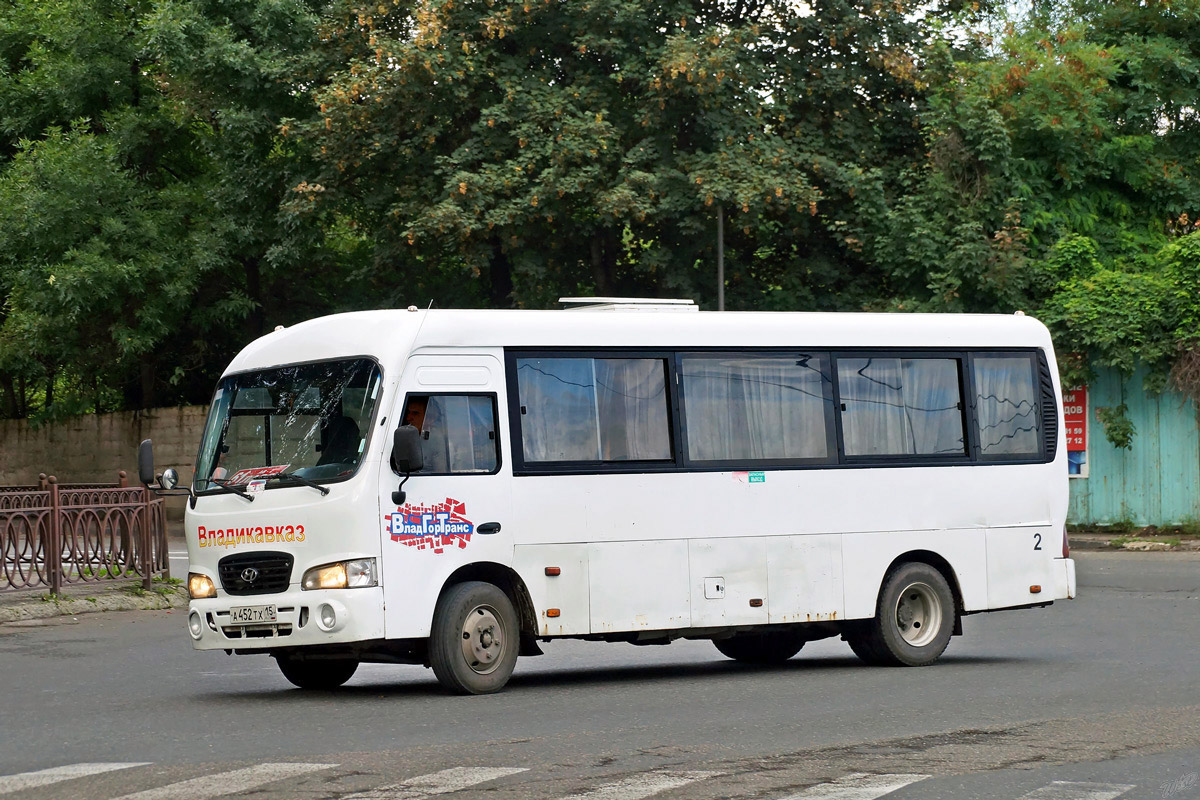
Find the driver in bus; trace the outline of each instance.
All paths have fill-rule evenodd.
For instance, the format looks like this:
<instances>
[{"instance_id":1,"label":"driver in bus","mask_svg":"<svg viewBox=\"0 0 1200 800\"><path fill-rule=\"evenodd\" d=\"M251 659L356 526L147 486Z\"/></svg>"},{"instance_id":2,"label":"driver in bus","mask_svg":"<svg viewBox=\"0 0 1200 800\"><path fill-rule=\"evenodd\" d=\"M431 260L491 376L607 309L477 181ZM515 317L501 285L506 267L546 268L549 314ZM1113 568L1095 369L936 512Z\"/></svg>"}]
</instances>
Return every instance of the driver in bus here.
<instances>
[{"instance_id":1,"label":"driver in bus","mask_svg":"<svg viewBox=\"0 0 1200 800\"><path fill-rule=\"evenodd\" d=\"M421 432L424 466L421 473L444 473L449 471L449 460L447 451L446 434L440 403L430 403L429 396L410 396L405 407L404 424L414 426Z\"/></svg>"}]
</instances>

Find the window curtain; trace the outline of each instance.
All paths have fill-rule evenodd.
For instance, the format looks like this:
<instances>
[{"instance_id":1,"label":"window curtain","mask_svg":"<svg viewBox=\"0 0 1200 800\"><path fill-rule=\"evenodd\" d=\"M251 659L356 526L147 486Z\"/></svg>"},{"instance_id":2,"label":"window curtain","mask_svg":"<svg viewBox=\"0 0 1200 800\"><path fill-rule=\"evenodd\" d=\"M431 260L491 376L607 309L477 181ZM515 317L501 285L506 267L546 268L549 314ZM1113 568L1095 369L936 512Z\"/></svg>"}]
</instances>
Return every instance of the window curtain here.
<instances>
[{"instance_id":1,"label":"window curtain","mask_svg":"<svg viewBox=\"0 0 1200 800\"><path fill-rule=\"evenodd\" d=\"M660 359L593 359L601 450L600 457L604 461L661 460L670 458L669 420L667 411L664 362Z\"/></svg>"},{"instance_id":2,"label":"window curtain","mask_svg":"<svg viewBox=\"0 0 1200 800\"><path fill-rule=\"evenodd\" d=\"M547 358L543 359L518 359L517 367L524 460L531 462L585 460L596 460L600 457L599 434L592 359L568 358Z\"/></svg>"},{"instance_id":3,"label":"window curtain","mask_svg":"<svg viewBox=\"0 0 1200 800\"><path fill-rule=\"evenodd\" d=\"M1037 455L1040 451L1040 422L1037 412L1037 398L1031 360L1025 357L977 357L973 360L981 454L985 456L1016 455Z\"/></svg>"},{"instance_id":4,"label":"window curtain","mask_svg":"<svg viewBox=\"0 0 1200 800\"><path fill-rule=\"evenodd\" d=\"M845 408L842 416L845 451L849 455L952 455L965 453L957 361L953 359L842 358L838 360L840 399Z\"/></svg>"},{"instance_id":5,"label":"window curtain","mask_svg":"<svg viewBox=\"0 0 1200 800\"><path fill-rule=\"evenodd\" d=\"M684 357L682 364L689 458L699 461L719 461L822 458L828 455L826 420L827 376L820 359L806 356L795 358Z\"/></svg>"}]
</instances>

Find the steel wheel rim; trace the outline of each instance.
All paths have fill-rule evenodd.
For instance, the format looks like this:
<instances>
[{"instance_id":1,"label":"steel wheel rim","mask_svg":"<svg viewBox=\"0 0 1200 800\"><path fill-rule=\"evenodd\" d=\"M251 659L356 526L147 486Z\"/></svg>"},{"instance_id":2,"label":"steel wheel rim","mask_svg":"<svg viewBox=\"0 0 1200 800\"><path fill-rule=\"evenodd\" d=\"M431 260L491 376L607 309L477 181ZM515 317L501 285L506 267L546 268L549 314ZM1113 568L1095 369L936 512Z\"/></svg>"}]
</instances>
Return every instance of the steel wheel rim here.
<instances>
[{"instance_id":1,"label":"steel wheel rim","mask_svg":"<svg viewBox=\"0 0 1200 800\"><path fill-rule=\"evenodd\" d=\"M505 652L506 640L505 630L499 614L491 605L481 604L471 609L466 616L461 631L462 651L466 665L474 672L481 675L489 674L498 668Z\"/></svg>"},{"instance_id":2,"label":"steel wheel rim","mask_svg":"<svg viewBox=\"0 0 1200 800\"><path fill-rule=\"evenodd\" d=\"M915 647L926 646L935 639L941 627L943 612L941 600L930 585L919 582L910 585L901 592L896 603L895 618L898 631L906 643Z\"/></svg>"}]
</instances>

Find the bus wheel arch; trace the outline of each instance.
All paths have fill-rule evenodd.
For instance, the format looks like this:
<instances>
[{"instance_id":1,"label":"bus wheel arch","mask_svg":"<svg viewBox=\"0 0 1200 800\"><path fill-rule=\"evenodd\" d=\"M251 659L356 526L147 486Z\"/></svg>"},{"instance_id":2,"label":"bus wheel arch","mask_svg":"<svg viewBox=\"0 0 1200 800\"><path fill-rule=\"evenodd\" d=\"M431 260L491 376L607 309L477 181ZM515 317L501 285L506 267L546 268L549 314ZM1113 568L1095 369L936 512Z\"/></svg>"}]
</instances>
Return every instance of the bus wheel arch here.
<instances>
[{"instance_id":1,"label":"bus wheel arch","mask_svg":"<svg viewBox=\"0 0 1200 800\"><path fill-rule=\"evenodd\" d=\"M522 578L511 568L495 562L476 562L458 568L445 580L439 593L439 599L447 593L454 585L468 581L479 581L495 585L506 594L517 613L520 629L521 644L520 656L543 655L536 642L537 622L537 614L530 594Z\"/></svg>"},{"instance_id":2,"label":"bus wheel arch","mask_svg":"<svg viewBox=\"0 0 1200 800\"><path fill-rule=\"evenodd\" d=\"M874 617L849 624L842 634L857 656L867 664L895 666L924 666L935 662L944 651L952 635L961 632L962 601L954 570L944 558L928 551L912 551L896 558L889 566L881 582Z\"/></svg>"},{"instance_id":3,"label":"bus wheel arch","mask_svg":"<svg viewBox=\"0 0 1200 800\"><path fill-rule=\"evenodd\" d=\"M888 577L897 569L906 563L915 562L924 563L938 570L949 586L954 599L954 624L952 636L962 636L962 618L965 612L962 594L957 573L949 561L939 554L932 551L922 550L914 550L903 554L894 559L888 566L880 583L880 593ZM879 595L877 596L876 611L878 612Z\"/></svg>"}]
</instances>

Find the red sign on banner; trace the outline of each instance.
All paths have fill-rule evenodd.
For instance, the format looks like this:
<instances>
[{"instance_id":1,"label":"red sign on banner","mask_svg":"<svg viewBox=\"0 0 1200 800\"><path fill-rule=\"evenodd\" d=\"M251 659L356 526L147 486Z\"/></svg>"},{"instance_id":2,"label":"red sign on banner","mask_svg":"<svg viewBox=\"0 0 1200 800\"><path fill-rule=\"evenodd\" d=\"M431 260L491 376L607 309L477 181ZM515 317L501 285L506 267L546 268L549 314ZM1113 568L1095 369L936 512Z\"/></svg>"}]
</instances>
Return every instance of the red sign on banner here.
<instances>
[{"instance_id":1,"label":"red sign on banner","mask_svg":"<svg viewBox=\"0 0 1200 800\"><path fill-rule=\"evenodd\" d=\"M1066 436L1067 452L1087 451L1087 387L1079 387L1063 393L1063 407Z\"/></svg>"}]
</instances>

